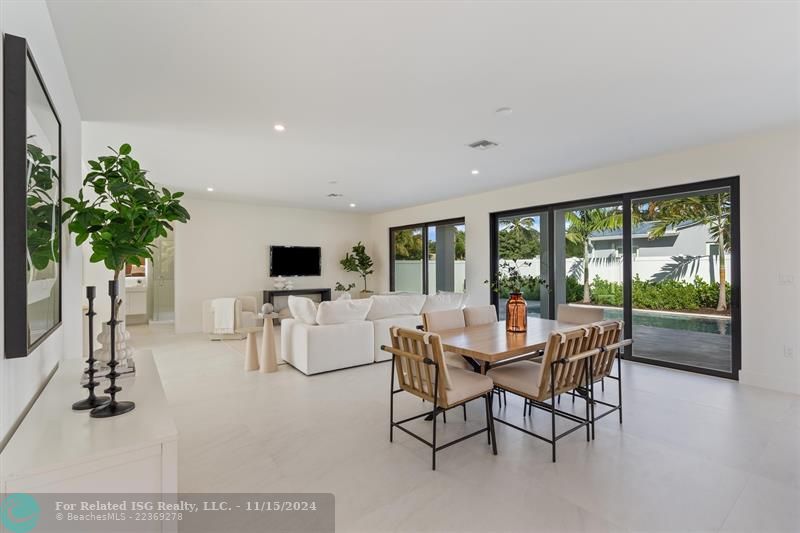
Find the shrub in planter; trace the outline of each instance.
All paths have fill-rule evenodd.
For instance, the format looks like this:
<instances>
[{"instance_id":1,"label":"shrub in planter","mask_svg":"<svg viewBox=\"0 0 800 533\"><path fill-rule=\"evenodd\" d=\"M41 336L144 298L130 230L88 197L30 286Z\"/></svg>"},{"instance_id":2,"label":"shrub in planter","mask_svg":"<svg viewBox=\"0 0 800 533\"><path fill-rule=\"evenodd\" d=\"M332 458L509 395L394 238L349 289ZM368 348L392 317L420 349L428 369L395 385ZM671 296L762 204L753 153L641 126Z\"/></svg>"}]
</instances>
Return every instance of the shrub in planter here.
<instances>
[{"instance_id":1,"label":"shrub in planter","mask_svg":"<svg viewBox=\"0 0 800 533\"><path fill-rule=\"evenodd\" d=\"M583 285L579 280L572 276L568 276L566 280L566 300L568 303L579 302L583 299Z\"/></svg>"}]
</instances>

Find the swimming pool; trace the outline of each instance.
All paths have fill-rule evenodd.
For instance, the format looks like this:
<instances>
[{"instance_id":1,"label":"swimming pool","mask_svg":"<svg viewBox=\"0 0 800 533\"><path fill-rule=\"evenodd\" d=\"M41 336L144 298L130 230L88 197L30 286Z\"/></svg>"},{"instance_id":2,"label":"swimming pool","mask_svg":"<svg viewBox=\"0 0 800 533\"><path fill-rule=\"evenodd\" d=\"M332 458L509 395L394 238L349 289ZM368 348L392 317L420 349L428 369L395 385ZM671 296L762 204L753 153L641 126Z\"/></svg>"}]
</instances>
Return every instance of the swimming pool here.
<instances>
[{"instance_id":1,"label":"swimming pool","mask_svg":"<svg viewBox=\"0 0 800 533\"><path fill-rule=\"evenodd\" d=\"M732 322L728 316L719 318L681 313L659 312L645 310L633 309L633 326L645 326L683 331L690 331L730 336ZM604 308L604 318L608 320L623 320L623 310L619 308ZM528 302L528 315L536 317L540 316L540 301L534 300ZM505 299L500 299L500 320L505 319Z\"/></svg>"},{"instance_id":2,"label":"swimming pool","mask_svg":"<svg viewBox=\"0 0 800 533\"><path fill-rule=\"evenodd\" d=\"M653 312L633 309L633 326L646 326L685 331L691 331L731 336L731 320L727 317L714 318L705 316L695 316L688 314L684 314L664 312ZM604 317L610 320L621 320L623 316L623 310L605 308Z\"/></svg>"}]
</instances>

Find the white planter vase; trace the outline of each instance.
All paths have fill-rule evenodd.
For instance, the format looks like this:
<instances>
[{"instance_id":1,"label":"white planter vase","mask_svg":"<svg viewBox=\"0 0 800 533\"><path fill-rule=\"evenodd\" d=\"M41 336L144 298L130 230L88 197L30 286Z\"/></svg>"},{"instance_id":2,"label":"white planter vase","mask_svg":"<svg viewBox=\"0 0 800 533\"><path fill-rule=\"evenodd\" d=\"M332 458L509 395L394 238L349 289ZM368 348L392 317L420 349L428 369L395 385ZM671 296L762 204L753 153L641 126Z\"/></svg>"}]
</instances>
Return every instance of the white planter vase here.
<instances>
[{"instance_id":1,"label":"white planter vase","mask_svg":"<svg viewBox=\"0 0 800 533\"><path fill-rule=\"evenodd\" d=\"M125 328L125 322L121 321L116 325L115 340L116 349L115 352L115 357L121 366L127 366L127 363L133 354L133 350L126 344L131 335ZM95 351L94 356L100 363L107 364L110 360L111 356L110 347L110 328L108 324L103 322L101 332L97 335L97 340L103 347Z\"/></svg>"}]
</instances>

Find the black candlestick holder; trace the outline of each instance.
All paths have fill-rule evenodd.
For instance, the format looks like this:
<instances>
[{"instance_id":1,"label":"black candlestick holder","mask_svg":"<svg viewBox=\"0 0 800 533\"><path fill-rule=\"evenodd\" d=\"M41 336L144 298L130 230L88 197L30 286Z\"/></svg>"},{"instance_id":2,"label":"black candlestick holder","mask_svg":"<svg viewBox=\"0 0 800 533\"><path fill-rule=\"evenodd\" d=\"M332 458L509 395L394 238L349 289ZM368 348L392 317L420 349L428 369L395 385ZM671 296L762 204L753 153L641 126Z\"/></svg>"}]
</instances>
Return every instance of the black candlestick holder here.
<instances>
[{"instance_id":1,"label":"black candlestick holder","mask_svg":"<svg viewBox=\"0 0 800 533\"><path fill-rule=\"evenodd\" d=\"M94 344L94 330L93 325L95 313L94 310L95 286L87 286L88 310L86 314L89 320L88 326L89 342L89 357L87 361L88 365L86 372L88 376L88 382L83 387L89 390L89 395L86 399L76 402L72 406L72 410L86 410L95 408L104 405L110 401L110 398L106 396L95 396L94 388L100 384L94 380L95 373Z\"/></svg>"},{"instance_id":2,"label":"black candlestick holder","mask_svg":"<svg viewBox=\"0 0 800 533\"><path fill-rule=\"evenodd\" d=\"M116 402L116 394L122 390L116 383L116 379L120 374L116 373L116 368L119 363L116 360L116 327L119 322L117 319L117 281L112 279L109 283L109 294L111 301L111 318L108 323L110 330L110 360L108 364L110 371L106 376L110 381L110 386L103 391L111 396L109 403L95 408L90 412L90 416L94 418L104 418L117 416L129 412L135 408L135 403L130 401Z\"/></svg>"}]
</instances>

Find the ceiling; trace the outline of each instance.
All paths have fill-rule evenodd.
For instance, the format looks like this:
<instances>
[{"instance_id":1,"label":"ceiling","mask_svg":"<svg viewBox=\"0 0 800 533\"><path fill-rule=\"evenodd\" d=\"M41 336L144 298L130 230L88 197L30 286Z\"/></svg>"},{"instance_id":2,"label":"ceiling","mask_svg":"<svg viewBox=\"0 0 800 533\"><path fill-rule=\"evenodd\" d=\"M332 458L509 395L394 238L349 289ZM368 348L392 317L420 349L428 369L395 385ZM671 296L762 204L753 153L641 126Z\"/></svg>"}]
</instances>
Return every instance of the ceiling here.
<instances>
[{"instance_id":1,"label":"ceiling","mask_svg":"<svg viewBox=\"0 0 800 533\"><path fill-rule=\"evenodd\" d=\"M155 180L190 192L286 205L347 210L352 201L360 212L373 212L450 198L715 141L800 120L799 8L796 2L386 2L92 1L50 0L49 6L84 121L110 122L97 132L99 146L127 141ZM500 145L485 152L465 145L484 138ZM503 105L514 109L510 116L494 112ZM274 132L274 123L286 124L286 132ZM345 195L339 200L325 197L331 191Z\"/></svg>"}]
</instances>

